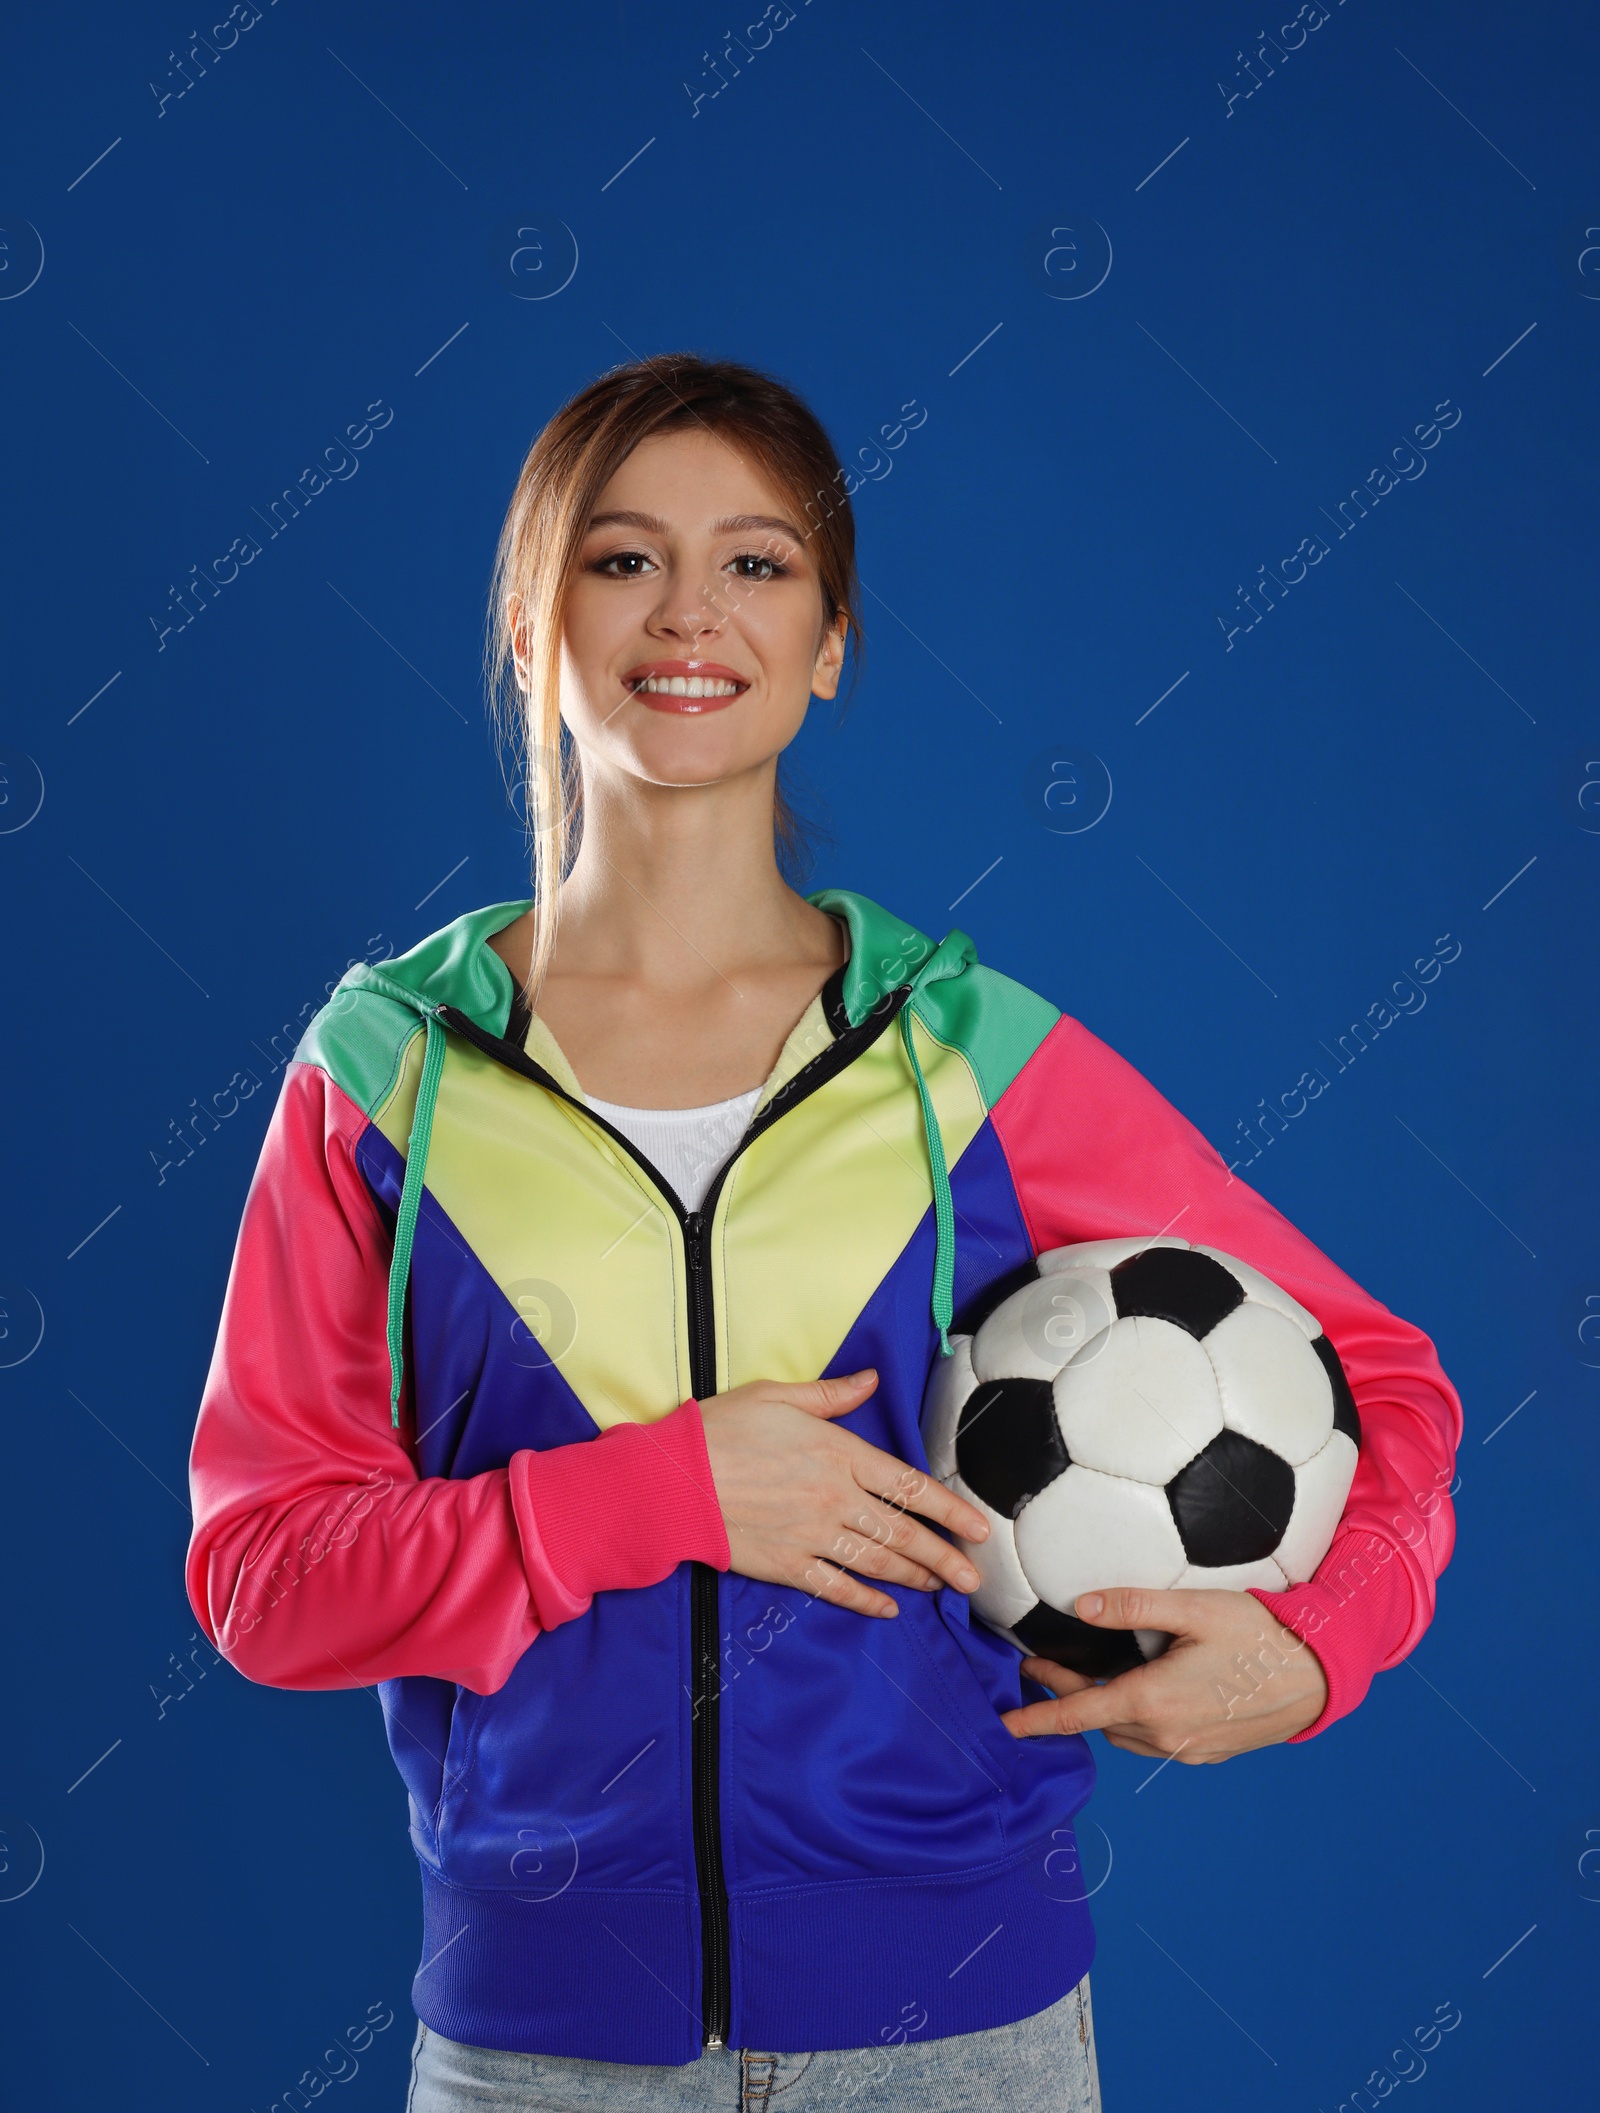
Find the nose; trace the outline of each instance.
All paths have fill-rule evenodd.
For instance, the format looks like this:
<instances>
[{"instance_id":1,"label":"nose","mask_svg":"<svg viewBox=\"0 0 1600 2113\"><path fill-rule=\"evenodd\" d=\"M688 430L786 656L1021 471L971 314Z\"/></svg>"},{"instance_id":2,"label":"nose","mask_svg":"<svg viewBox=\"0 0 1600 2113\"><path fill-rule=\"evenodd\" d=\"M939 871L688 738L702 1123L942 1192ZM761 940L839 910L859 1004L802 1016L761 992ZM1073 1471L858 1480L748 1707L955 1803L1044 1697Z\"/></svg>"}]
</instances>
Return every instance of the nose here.
<instances>
[{"instance_id":1,"label":"nose","mask_svg":"<svg viewBox=\"0 0 1600 2113\"><path fill-rule=\"evenodd\" d=\"M651 623L652 630L682 641L692 647L703 637L715 635L726 621L729 612L719 605L713 586L704 582L691 585L687 580L677 580L670 584Z\"/></svg>"}]
</instances>

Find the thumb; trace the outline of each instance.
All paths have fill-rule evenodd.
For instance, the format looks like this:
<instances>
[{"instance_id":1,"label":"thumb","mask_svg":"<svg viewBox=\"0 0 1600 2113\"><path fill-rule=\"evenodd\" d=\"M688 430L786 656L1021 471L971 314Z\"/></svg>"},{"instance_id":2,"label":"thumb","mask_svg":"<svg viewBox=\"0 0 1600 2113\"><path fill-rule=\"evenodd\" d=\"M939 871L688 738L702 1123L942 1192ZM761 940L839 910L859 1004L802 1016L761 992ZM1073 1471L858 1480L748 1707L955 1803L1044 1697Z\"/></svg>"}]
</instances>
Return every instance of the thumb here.
<instances>
[{"instance_id":1,"label":"thumb","mask_svg":"<svg viewBox=\"0 0 1600 2113\"><path fill-rule=\"evenodd\" d=\"M1192 1591L1155 1590L1139 1588L1116 1588L1077 1595L1071 1611L1081 1620L1110 1629L1141 1629L1162 1631L1176 1635L1195 1628L1196 1601L1204 1602L1206 1595Z\"/></svg>"},{"instance_id":2,"label":"thumb","mask_svg":"<svg viewBox=\"0 0 1600 2113\"><path fill-rule=\"evenodd\" d=\"M782 1397L793 1406L824 1419L848 1413L861 1405L877 1386L878 1374L874 1368L865 1368L859 1372L844 1376L788 1385L781 1389Z\"/></svg>"}]
</instances>

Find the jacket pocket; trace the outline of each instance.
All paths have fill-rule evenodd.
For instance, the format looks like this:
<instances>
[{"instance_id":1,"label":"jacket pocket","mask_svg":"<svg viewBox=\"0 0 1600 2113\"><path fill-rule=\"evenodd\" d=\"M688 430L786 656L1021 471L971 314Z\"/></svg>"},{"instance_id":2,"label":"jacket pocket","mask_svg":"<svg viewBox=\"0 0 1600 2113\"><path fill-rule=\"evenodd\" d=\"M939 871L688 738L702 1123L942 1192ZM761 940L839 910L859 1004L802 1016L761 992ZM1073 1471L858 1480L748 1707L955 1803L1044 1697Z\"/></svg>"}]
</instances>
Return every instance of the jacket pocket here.
<instances>
[{"instance_id":1,"label":"jacket pocket","mask_svg":"<svg viewBox=\"0 0 1600 2113\"><path fill-rule=\"evenodd\" d=\"M487 1696L461 1691L451 1722L437 1822L441 1873L457 1886L496 1891L536 1904L573 1888L684 1890L692 1868L684 1728L687 1722L686 1578L676 1574L655 1587L600 1592L587 1612L536 1637L501 1688Z\"/></svg>"},{"instance_id":2,"label":"jacket pocket","mask_svg":"<svg viewBox=\"0 0 1600 2113\"><path fill-rule=\"evenodd\" d=\"M931 1877L992 1865L1007 1855L1017 1746L924 1592L898 1592L899 1617L879 1621L794 1588L758 1584L735 1574L723 1580L729 1637L719 1726L725 1803L724 1863L734 1891L842 1880ZM786 1618L771 1619L773 1602Z\"/></svg>"},{"instance_id":3,"label":"jacket pocket","mask_svg":"<svg viewBox=\"0 0 1600 2113\"><path fill-rule=\"evenodd\" d=\"M463 1692L453 1683L433 1676L409 1675L378 1683L390 1749L408 1793L411 1841L418 1855L432 1865L438 1860L437 1830L443 1802L446 1754L451 1740L453 1717Z\"/></svg>"},{"instance_id":4,"label":"jacket pocket","mask_svg":"<svg viewBox=\"0 0 1600 2113\"><path fill-rule=\"evenodd\" d=\"M1020 1742L1000 1720L997 1707L957 1635L953 1633L938 1602L943 1599L943 1592L930 1596L918 1595L924 1602L926 1619L912 1623L907 1631L921 1649L949 1705L947 1728L963 1739L976 1760L998 1776L997 1791L1007 1788L1018 1765ZM912 1610L903 1607L901 1621Z\"/></svg>"},{"instance_id":5,"label":"jacket pocket","mask_svg":"<svg viewBox=\"0 0 1600 2113\"><path fill-rule=\"evenodd\" d=\"M478 1696L473 1690L457 1686L452 1706L448 1736L445 1742L438 1800L433 1821L435 1841L441 1840L446 1810L469 1768L471 1743L476 1717L473 1706L491 1698Z\"/></svg>"}]
</instances>

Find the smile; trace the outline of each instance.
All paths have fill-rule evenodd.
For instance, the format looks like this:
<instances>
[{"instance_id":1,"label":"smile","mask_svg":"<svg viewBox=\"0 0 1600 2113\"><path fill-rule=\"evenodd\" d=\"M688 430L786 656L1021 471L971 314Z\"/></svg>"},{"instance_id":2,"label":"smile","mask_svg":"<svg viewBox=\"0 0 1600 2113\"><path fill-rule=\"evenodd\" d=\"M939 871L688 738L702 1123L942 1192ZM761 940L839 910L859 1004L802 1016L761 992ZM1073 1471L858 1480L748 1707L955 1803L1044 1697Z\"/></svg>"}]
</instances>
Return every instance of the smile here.
<instances>
[{"instance_id":1,"label":"smile","mask_svg":"<svg viewBox=\"0 0 1600 2113\"><path fill-rule=\"evenodd\" d=\"M635 669L623 678L628 690L652 709L685 713L699 713L724 708L750 688L749 682L723 667L666 662Z\"/></svg>"}]
</instances>

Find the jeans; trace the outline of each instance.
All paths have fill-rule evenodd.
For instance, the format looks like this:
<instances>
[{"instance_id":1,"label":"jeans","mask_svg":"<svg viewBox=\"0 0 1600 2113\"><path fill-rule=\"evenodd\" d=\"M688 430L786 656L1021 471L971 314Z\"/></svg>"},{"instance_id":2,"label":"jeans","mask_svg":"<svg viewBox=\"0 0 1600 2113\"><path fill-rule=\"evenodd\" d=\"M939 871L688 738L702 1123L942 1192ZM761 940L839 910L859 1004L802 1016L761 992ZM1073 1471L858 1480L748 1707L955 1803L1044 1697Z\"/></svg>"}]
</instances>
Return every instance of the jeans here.
<instances>
[{"instance_id":1,"label":"jeans","mask_svg":"<svg viewBox=\"0 0 1600 2113\"><path fill-rule=\"evenodd\" d=\"M1006 2113L1101 2113L1088 1974L1059 2003L1011 2025L929 2041L806 2053L717 2049L684 2066L634 2065L491 2050L464 2045L418 2025L406 2113L484 2113L497 2107L515 2113L768 2113L781 2097L776 2113Z\"/></svg>"}]
</instances>

